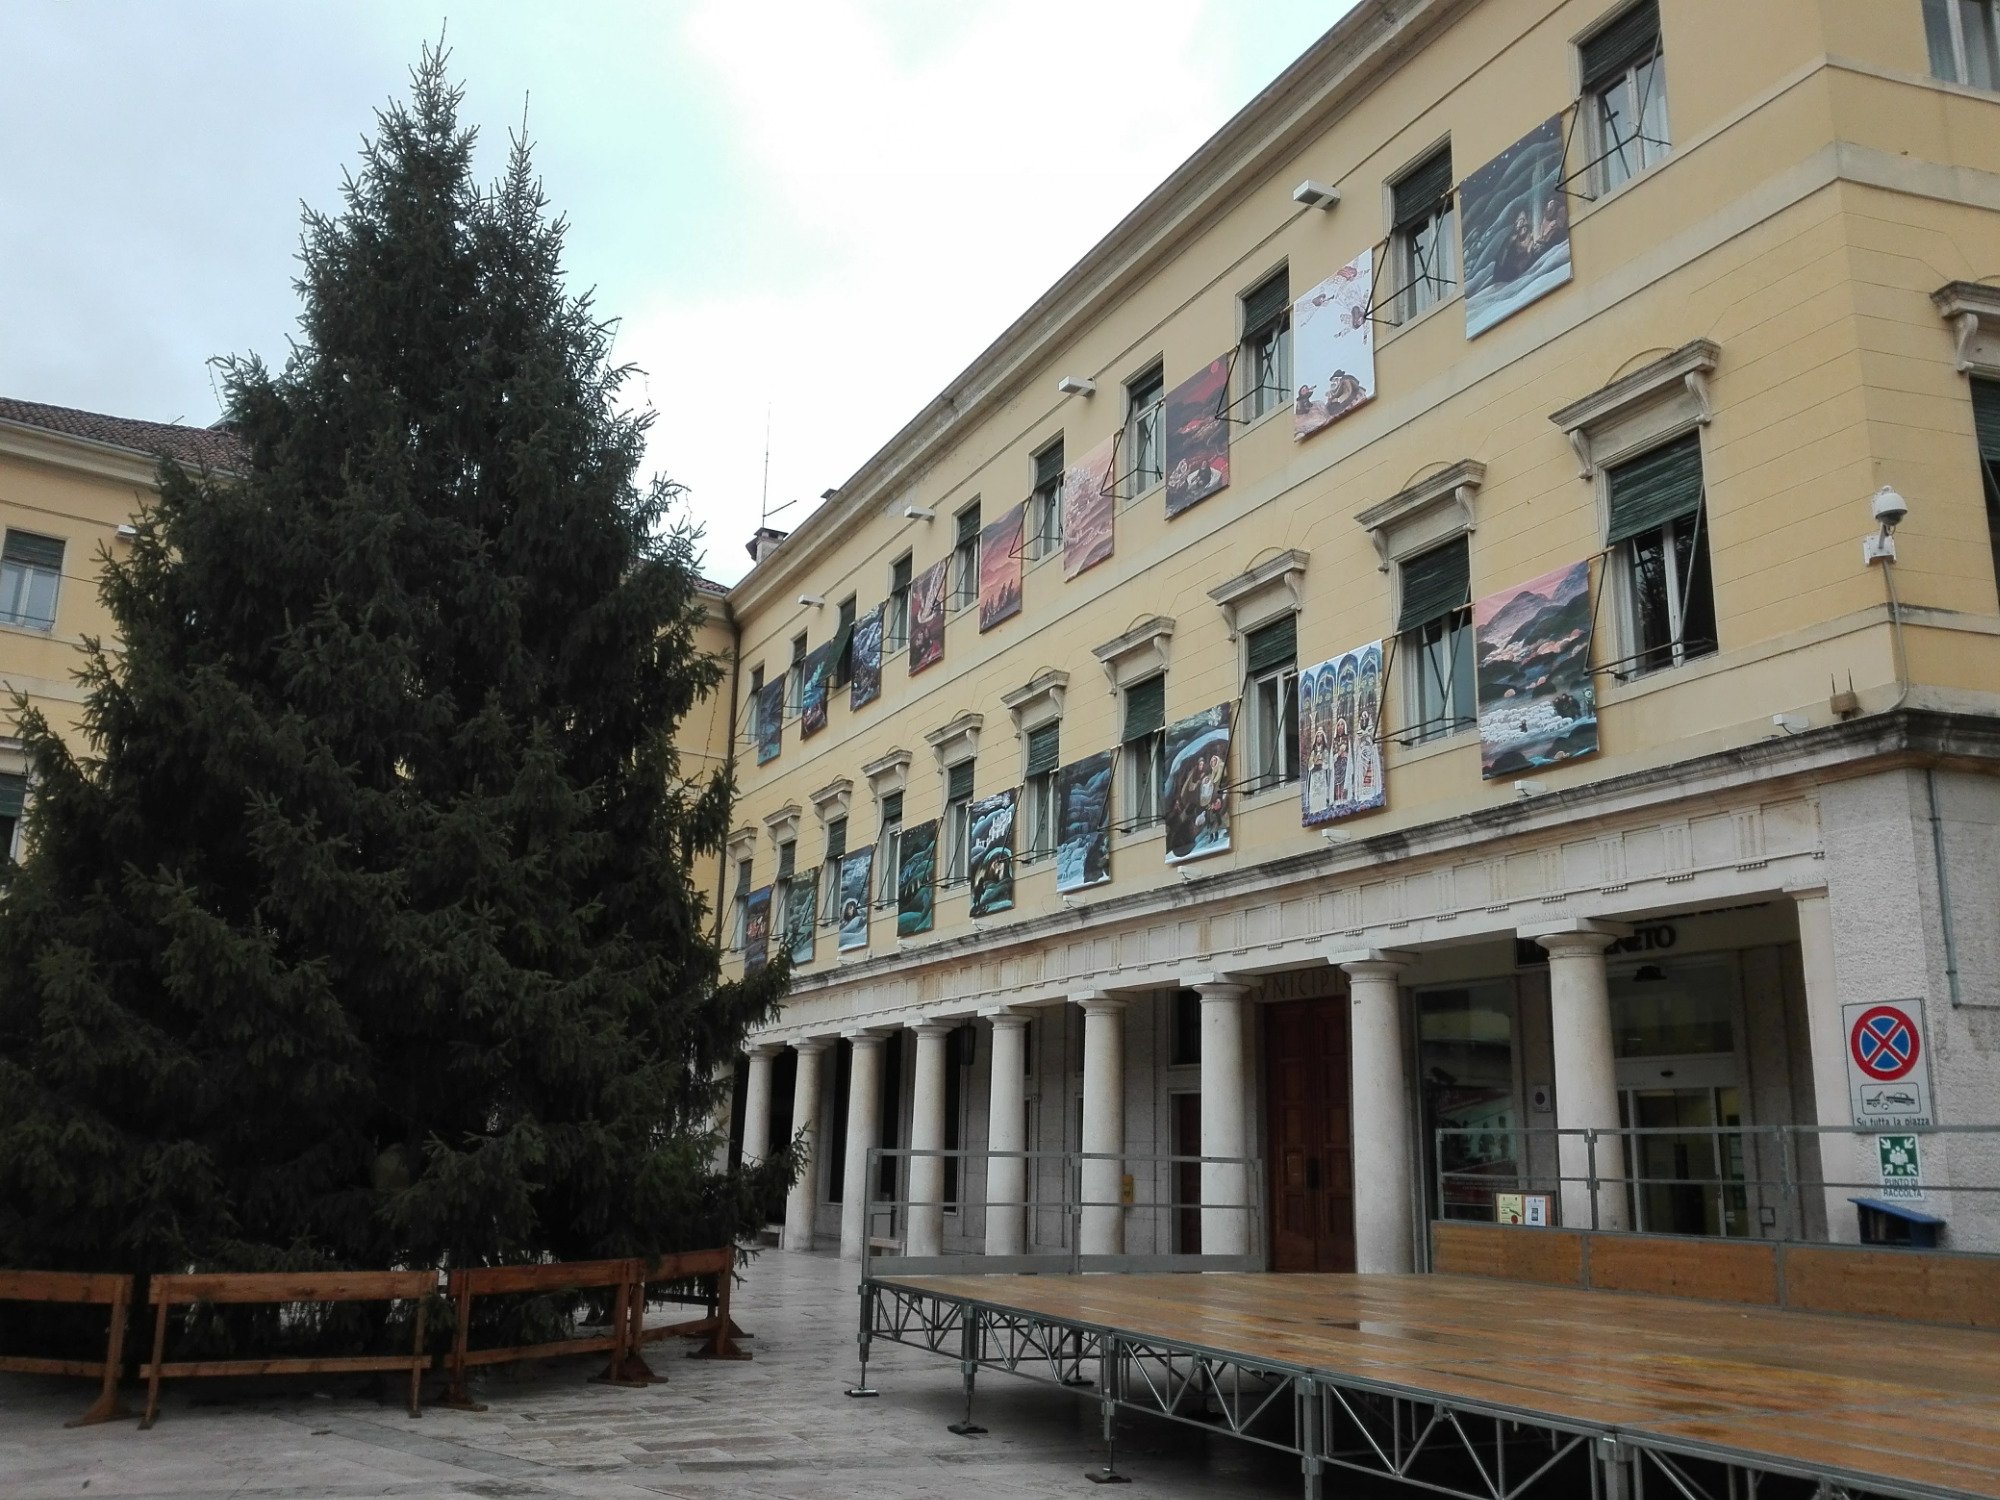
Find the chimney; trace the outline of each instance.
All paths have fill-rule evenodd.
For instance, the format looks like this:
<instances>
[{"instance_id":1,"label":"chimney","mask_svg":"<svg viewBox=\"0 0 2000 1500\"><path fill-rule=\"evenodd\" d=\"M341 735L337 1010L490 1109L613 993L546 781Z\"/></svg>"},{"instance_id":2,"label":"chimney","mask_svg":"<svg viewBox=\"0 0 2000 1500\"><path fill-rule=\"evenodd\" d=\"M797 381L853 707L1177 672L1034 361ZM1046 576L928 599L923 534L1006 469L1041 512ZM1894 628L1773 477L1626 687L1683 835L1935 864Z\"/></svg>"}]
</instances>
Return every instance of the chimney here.
<instances>
[{"instance_id":1,"label":"chimney","mask_svg":"<svg viewBox=\"0 0 2000 1500\"><path fill-rule=\"evenodd\" d=\"M760 526L753 535L746 548L754 563L761 563L790 533L765 526Z\"/></svg>"}]
</instances>

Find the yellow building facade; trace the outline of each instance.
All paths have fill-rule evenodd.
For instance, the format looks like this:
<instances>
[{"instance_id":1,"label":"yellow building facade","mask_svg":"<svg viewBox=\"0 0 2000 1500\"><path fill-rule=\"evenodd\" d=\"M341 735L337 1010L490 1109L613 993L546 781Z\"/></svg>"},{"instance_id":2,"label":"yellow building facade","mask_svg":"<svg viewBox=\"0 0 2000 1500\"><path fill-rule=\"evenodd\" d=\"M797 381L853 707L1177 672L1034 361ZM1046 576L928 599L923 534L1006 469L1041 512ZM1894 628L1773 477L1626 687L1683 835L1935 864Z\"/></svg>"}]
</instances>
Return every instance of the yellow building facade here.
<instances>
[{"instance_id":1,"label":"yellow building facade","mask_svg":"<svg viewBox=\"0 0 2000 1500\"><path fill-rule=\"evenodd\" d=\"M814 1161L786 1208L786 1243L991 1252L1205 1250L1283 1269L1406 1269L1432 1215L1494 1216L1503 1192L1542 1193L1564 1221L1721 1235L1854 1238L1853 1196L1889 1196L1944 1219L1948 1244L1993 1247L1992 1170L1961 1137L1925 1135L1920 1184L1878 1178L1873 1130L1992 1123L2000 1045L2000 610L1994 537L2000 494L2000 95L1977 13L1911 0L1421 0L1356 8L1131 213L791 535L765 534L726 607L736 637L738 810L723 877L733 964L791 951L792 995L746 1062L737 1121L746 1155L804 1129ZM1087 1154L1086 1162L977 1157L867 1184L915 1205L868 1221L857 1184L873 1147Z\"/></svg>"}]
</instances>

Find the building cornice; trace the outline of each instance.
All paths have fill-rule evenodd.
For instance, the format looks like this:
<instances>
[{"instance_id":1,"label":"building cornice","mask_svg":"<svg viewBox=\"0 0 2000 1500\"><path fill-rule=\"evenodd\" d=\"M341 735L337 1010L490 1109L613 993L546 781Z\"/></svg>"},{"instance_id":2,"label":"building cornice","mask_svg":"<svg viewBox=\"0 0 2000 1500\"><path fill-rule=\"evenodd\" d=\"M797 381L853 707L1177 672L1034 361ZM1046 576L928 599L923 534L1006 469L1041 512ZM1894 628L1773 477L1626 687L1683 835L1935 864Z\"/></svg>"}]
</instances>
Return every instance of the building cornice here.
<instances>
[{"instance_id":1,"label":"building cornice","mask_svg":"<svg viewBox=\"0 0 2000 1500\"><path fill-rule=\"evenodd\" d=\"M0 455L39 463L85 476L129 485L149 491L156 490L159 458L139 452L0 418Z\"/></svg>"}]
</instances>

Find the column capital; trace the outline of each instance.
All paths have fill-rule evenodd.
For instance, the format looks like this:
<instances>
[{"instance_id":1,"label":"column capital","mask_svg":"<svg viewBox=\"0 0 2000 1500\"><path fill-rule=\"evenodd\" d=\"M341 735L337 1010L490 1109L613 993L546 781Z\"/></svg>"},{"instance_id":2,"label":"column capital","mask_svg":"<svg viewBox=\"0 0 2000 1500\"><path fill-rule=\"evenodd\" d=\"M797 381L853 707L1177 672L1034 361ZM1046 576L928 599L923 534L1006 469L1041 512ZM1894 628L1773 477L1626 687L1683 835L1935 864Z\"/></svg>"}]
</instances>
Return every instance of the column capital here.
<instances>
[{"instance_id":1,"label":"column capital","mask_svg":"<svg viewBox=\"0 0 2000 1500\"><path fill-rule=\"evenodd\" d=\"M926 1020L912 1025L907 1028L921 1039L940 1039L950 1034L956 1027L956 1022Z\"/></svg>"},{"instance_id":2,"label":"column capital","mask_svg":"<svg viewBox=\"0 0 2000 1500\"><path fill-rule=\"evenodd\" d=\"M888 1032L877 1027L842 1031L841 1036L857 1051L866 1048L879 1048L887 1041Z\"/></svg>"},{"instance_id":3,"label":"column capital","mask_svg":"<svg viewBox=\"0 0 2000 1500\"><path fill-rule=\"evenodd\" d=\"M1086 1016L1112 1014L1117 1014L1125 1008L1127 1001L1124 996L1101 990L1076 992L1068 998L1083 1010Z\"/></svg>"},{"instance_id":4,"label":"column capital","mask_svg":"<svg viewBox=\"0 0 2000 1500\"><path fill-rule=\"evenodd\" d=\"M1225 971L1204 971L1184 976L1181 980L1182 987L1198 991L1224 987L1244 991L1254 987L1258 981L1256 975Z\"/></svg>"},{"instance_id":5,"label":"column capital","mask_svg":"<svg viewBox=\"0 0 2000 1500\"><path fill-rule=\"evenodd\" d=\"M1532 940L1544 948L1552 958L1585 955L1602 955L1611 945L1632 934L1629 924L1593 919L1576 919L1571 921L1517 929L1518 935Z\"/></svg>"},{"instance_id":6,"label":"column capital","mask_svg":"<svg viewBox=\"0 0 2000 1500\"><path fill-rule=\"evenodd\" d=\"M1417 954L1404 950L1360 948L1337 950L1328 955L1329 964L1340 969L1351 978L1392 978L1417 962Z\"/></svg>"},{"instance_id":7,"label":"column capital","mask_svg":"<svg viewBox=\"0 0 2000 1500\"><path fill-rule=\"evenodd\" d=\"M785 1048L785 1044L780 1042L767 1040L754 1043L747 1048L747 1055L753 1058L760 1058L770 1059Z\"/></svg>"},{"instance_id":8,"label":"column capital","mask_svg":"<svg viewBox=\"0 0 2000 1500\"><path fill-rule=\"evenodd\" d=\"M812 1036L798 1039L791 1043L792 1049L801 1055L816 1055L828 1049L838 1039L833 1036Z\"/></svg>"},{"instance_id":9,"label":"column capital","mask_svg":"<svg viewBox=\"0 0 2000 1500\"><path fill-rule=\"evenodd\" d=\"M1783 888L1783 893L1796 903L1811 901L1823 901L1829 898L1828 885L1824 882L1801 882L1786 884Z\"/></svg>"},{"instance_id":10,"label":"column capital","mask_svg":"<svg viewBox=\"0 0 2000 1500\"><path fill-rule=\"evenodd\" d=\"M984 1009L979 1013L981 1018L988 1020L996 1030L1004 1028L1010 1029L1026 1027L1032 1018L1024 1012L1015 1008L1002 1006Z\"/></svg>"}]
</instances>

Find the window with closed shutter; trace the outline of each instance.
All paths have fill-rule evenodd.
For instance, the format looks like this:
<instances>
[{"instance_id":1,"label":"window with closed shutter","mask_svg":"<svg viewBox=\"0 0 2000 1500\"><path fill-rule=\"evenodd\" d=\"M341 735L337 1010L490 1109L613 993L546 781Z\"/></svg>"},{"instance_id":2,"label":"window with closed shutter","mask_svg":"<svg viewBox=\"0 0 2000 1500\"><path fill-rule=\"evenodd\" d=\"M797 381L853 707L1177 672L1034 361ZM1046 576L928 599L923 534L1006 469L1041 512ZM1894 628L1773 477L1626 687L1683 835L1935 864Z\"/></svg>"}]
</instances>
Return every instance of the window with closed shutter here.
<instances>
[{"instance_id":1,"label":"window with closed shutter","mask_svg":"<svg viewBox=\"0 0 2000 1500\"><path fill-rule=\"evenodd\" d=\"M1164 727L1164 676L1155 676L1134 684L1126 689L1123 741L1129 742L1157 732Z\"/></svg>"},{"instance_id":2,"label":"window with closed shutter","mask_svg":"<svg viewBox=\"0 0 2000 1500\"><path fill-rule=\"evenodd\" d=\"M846 854L847 826L847 819L841 818L830 821L827 826L827 849L826 856L828 860L838 860Z\"/></svg>"},{"instance_id":3,"label":"window with closed shutter","mask_svg":"<svg viewBox=\"0 0 2000 1500\"><path fill-rule=\"evenodd\" d=\"M893 792L885 795L881 800L881 821L883 825L900 824L903 816L903 792Z\"/></svg>"},{"instance_id":4,"label":"window with closed shutter","mask_svg":"<svg viewBox=\"0 0 2000 1500\"><path fill-rule=\"evenodd\" d=\"M1660 25L1657 4L1652 0L1646 0L1617 16L1582 44L1580 50L1582 79L1585 90L1594 91L1619 78L1636 63L1650 58L1659 49Z\"/></svg>"},{"instance_id":5,"label":"window with closed shutter","mask_svg":"<svg viewBox=\"0 0 2000 1500\"><path fill-rule=\"evenodd\" d=\"M1468 542L1463 535L1402 562L1399 566L1401 586L1401 604L1397 624L1398 634L1417 629L1470 603Z\"/></svg>"},{"instance_id":6,"label":"window with closed shutter","mask_svg":"<svg viewBox=\"0 0 2000 1500\"><path fill-rule=\"evenodd\" d=\"M1243 329L1246 338L1251 337L1286 314L1290 305L1288 268L1281 268L1242 298Z\"/></svg>"},{"instance_id":7,"label":"window with closed shutter","mask_svg":"<svg viewBox=\"0 0 2000 1500\"><path fill-rule=\"evenodd\" d=\"M1250 675L1257 676L1275 669L1296 665L1296 614L1286 613L1278 619L1250 632L1246 640L1247 671Z\"/></svg>"},{"instance_id":8,"label":"window with closed shutter","mask_svg":"<svg viewBox=\"0 0 2000 1500\"><path fill-rule=\"evenodd\" d=\"M967 760L951 766L948 772L947 801L957 801L970 798L973 793L975 767L973 761Z\"/></svg>"},{"instance_id":9,"label":"window with closed shutter","mask_svg":"<svg viewBox=\"0 0 2000 1500\"><path fill-rule=\"evenodd\" d=\"M1989 527L1989 538L1997 584L2000 584L2000 382L1974 379L1970 382L1974 420Z\"/></svg>"},{"instance_id":10,"label":"window with closed shutter","mask_svg":"<svg viewBox=\"0 0 2000 1500\"><path fill-rule=\"evenodd\" d=\"M1615 545L1656 529L1698 510L1704 497L1699 437L1692 433L1607 471L1608 513L1607 544Z\"/></svg>"},{"instance_id":11,"label":"window with closed shutter","mask_svg":"<svg viewBox=\"0 0 2000 1500\"><path fill-rule=\"evenodd\" d=\"M1060 723L1054 722L1031 730L1028 737L1025 777L1032 778L1054 771L1059 766L1060 752L1059 745Z\"/></svg>"},{"instance_id":12,"label":"window with closed shutter","mask_svg":"<svg viewBox=\"0 0 2000 1500\"><path fill-rule=\"evenodd\" d=\"M1036 490L1061 481L1064 465L1064 450L1062 441L1058 440L1034 456Z\"/></svg>"},{"instance_id":13,"label":"window with closed shutter","mask_svg":"<svg viewBox=\"0 0 2000 1500\"><path fill-rule=\"evenodd\" d=\"M1416 167L1392 187L1394 226L1397 230L1407 230L1433 217L1445 206L1450 193L1452 167L1450 150L1447 146Z\"/></svg>"}]
</instances>

